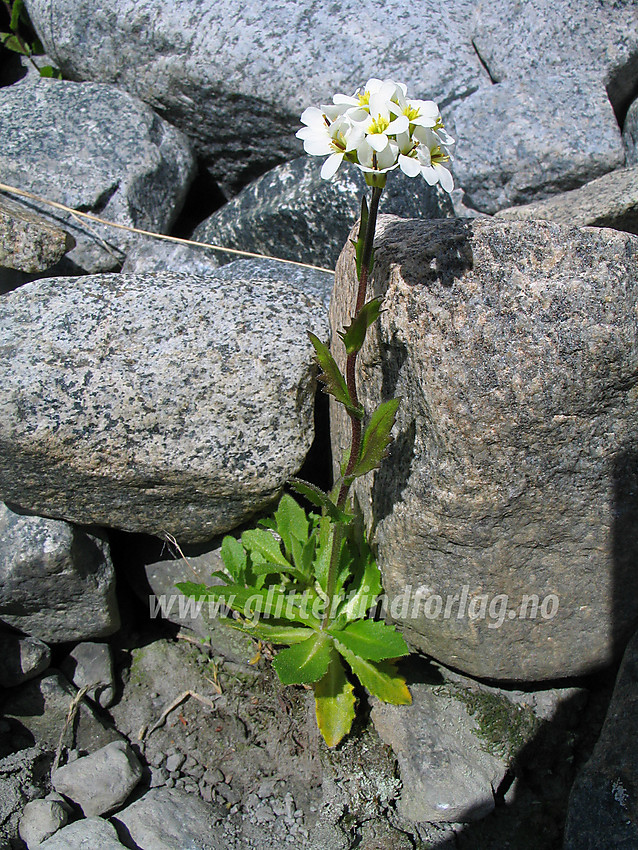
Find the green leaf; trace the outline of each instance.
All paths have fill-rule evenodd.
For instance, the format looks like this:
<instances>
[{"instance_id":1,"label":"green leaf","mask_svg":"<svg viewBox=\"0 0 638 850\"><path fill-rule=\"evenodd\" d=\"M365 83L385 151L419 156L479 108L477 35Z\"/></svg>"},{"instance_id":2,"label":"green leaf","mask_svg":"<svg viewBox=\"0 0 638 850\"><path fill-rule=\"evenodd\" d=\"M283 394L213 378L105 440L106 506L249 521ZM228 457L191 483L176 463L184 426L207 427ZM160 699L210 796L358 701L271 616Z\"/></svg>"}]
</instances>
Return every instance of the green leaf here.
<instances>
[{"instance_id":1,"label":"green leaf","mask_svg":"<svg viewBox=\"0 0 638 850\"><path fill-rule=\"evenodd\" d=\"M291 478L288 483L294 491L303 496L314 505L325 511L333 520L348 524L351 520L353 516L340 510L332 500L329 495L314 485L297 478Z\"/></svg>"},{"instance_id":2,"label":"green leaf","mask_svg":"<svg viewBox=\"0 0 638 850\"><path fill-rule=\"evenodd\" d=\"M253 529L244 532L241 537L241 542L246 550L251 553L255 552L264 557L264 559L271 563L287 569L291 569L292 565L286 558L282 552L279 541L267 530Z\"/></svg>"},{"instance_id":3,"label":"green leaf","mask_svg":"<svg viewBox=\"0 0 638 850\"><path fill-rule=\"evenodd\" d=\"M12 33L0 32L0 43L8 49L21 55L28 55L18 38Z\"/></svg>"},{"instance_id":4,"label":"green leaf","mask_svg":"<svg viewBox=\"0 0 638 850\"><path fill-rule=\"evenodd\" d=\"M394 424L398 407L401 399L397 398L380 404L373 414L368 425L365 430L359 459L352 472L352 477L358 477L378 467L386 453L388 445L391 441L390 433Z\"/></svg>"},{"instance_id":5,"label":"green leaf","mask_svg":"<svg viewBox=\"0 0 638 850\"><path fill-rule=\"evenodd\" d=\"M376 662L363 659L346 648L343 644L336 642L337 649L346 660L354 673L363 685L375 696L384 702L397 705L411 704L412 699L404 678L399 675L395 665L390 661Z\"/></svg>"},{"instance_id":6,"label":"green leaf","mask_svg":"<svg viewBox=\"0 0 638 850\"><path fill-rule=\"evenodd\" d=\"M19 19L24 5L23 0L14 0L11 12L10 28L13 32L17 32L19 24Z\"/></svg>"},{"instance_id":7,"label":"green leaf","mask_svg":"<svg viewBox=\"0 0 638 850\"><path fill-rule=\"evenodd\" d=\"M221 549L221 556L225 566L234 583L239 584L245 583L246 577L247 558L245 549L239 541L231 536L228 535L223 538Z\"/></svg>"},{"instance_id":8,"label":"green leaf","mask_svg":"<svg viewBox=\"0 0 638 850\"><path fill-rule=\"evenodd\" d=\"M328 629L328 633L353 653L364 659L374 661L381 661L408 655L410 651L402 635L396 631L395 627L380 621L365 619L349 623L342 629Z\"/></svg>"},{"instance_id":9,"label":"green leaf","mask_svg":"<svg viewBox=\"0 0 638 850\"><path fill-rule=\"evenodd\" d=\"M326 674L331 658L332 640L323 632L318 632L309 639L279 652L273 662L273 666L283 684L303 684L316 682Z\"/></svg>"},{"instance_id":10,"label":"green leaf","mask_svg":"<svg viewBox=\"0 0 638 850\"><path fill-rule=\"evenodd\" d=\"M326 345L319 340L315 335L309 332L308 335L315 349L317 360L322 370L318 377L319 381L325 385L324 391L334 396L337 401L345 406L349 414L359 419L363 418L364 412L361 405L357 406L353 405L350 396L345 379Z\"/></svg>"},{"instance_id":11,"label":"green leaf","mask_svg":"<svg viewBox=\"0 0 638 850\"><path fill-rule=\"evenodd\" d=\"M44 78L61 79L61 72L50 65L39 66L39 71L40 77Z\"/></svg>"},{"instance_id":12,"label":"green leaf","mask_svg":"<svg viewBox=\"0 0 638 850\"><path fill-rule=\"evenodd\" d=\"M337 526L331 520L329 516L321 517L319 525L318 536L318 542L313 569L314 575L320 587L326 594L327 588L327 583L332 551L333 534Z\"/></svg>"},{"instance_id":13,"label":"green leaf","mask_svg":"<svg viewBox=\"0 0 638 850\"><path fill-rule=\"evenodd\" d=\"M376 321L381 311L382 297L378 297L364 304L360 311L352 320L350 325L343 332L339 332L339 335L343 341L348 355L353 354L359 351L363 345L368 328Z\"/></svg>"},{"instance_id":14,"label":"green leaf","mask_svg":"<svg viewBox=\"0 0 638 850\"><path fill-rule=\"evenodd\" d=\"M336 651L331 647L330 664L327 673L314 685L316 717L319 729L328 747L335 747L350 730L355 714L355 705L354 688L347 678L341 661Z\"/></svg>"},{"instance_id":15,"label":"green leaf","mask_svg":"<svg viewBox=\"0 0 638 850\"><path fill-rule=\"evenodd\" d=\"M280 643L290 645L300 643L312 637L314 633L312 629L301 626L295 626L273 625L261 622L254 626L245 626L243 631L261 640L276 644Z\"/></svg>"},{"instance_id":16,"label":"green leaf","mask_svg":"<svg viewBox=\"0 0 638 850\"><path fill-rule=\"evenodd\" d=\"M292 557L292 539L305 543L309 534L309 523L305 510L289 495L284 493L274 514L277 525L277 530L282 539L287 554Z\"/></svg>"},{"instance_id":17,"label":"green leaf","mask_svg":"<svg viewBox=\"0 0 638 850\"><path fill-rule=\"evenodd\" d=\"M352 583L348 588L347 600L339 611L338 623L340 624L350 620L355 621L363 618L368 610L375 604L377 598L383 591L380 572L370 552L368 552L366 559L361 562L356 572Z\"/></svg>"}]
</instances>

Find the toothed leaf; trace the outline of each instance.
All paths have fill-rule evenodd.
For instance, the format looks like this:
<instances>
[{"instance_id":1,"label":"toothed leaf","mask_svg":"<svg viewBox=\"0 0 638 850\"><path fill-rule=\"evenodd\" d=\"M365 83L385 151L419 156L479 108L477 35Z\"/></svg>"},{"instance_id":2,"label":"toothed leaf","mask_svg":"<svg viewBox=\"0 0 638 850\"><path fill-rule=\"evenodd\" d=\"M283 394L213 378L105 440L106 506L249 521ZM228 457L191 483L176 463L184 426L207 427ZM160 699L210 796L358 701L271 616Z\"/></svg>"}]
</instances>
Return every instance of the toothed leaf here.
<instances>
[{"instance_id":1,"label":"toothed leaf","mask_svg":"<svg viewBox=\"0 0 638 850\"><path fill-rule=\"evenodd\" d=\"M362 406L356 406L352 404L346 382L327 346L323 343L313 334L309 332L308 335L315 349L317 360L322 370L317 379L325 385L324 391L334 396L336 400L345 406L349 414L362 420L364 413Z\"/></svg>"},{"instance_id":2,"label":"toothed leaf","mask_svg":"<svg viewBox=\"0 0 638 850\"><path fill-rule=\"evenodd\" d=\"M384 702L397 705L406 704L411 704L412 699L404 678L399 675L395 665L390 661L375 662L364 659L349 650L342 644L337 642L336 647L349 664L352 670L362 684L375 696Z\"/></svg>"},{"instance_id":3,"label":"toothed leaf","mask_svg":"<svg viewBox=\"0 0 638 850\"><path fill-rule=\"evenodd\" d=\"M347 678L341 661L337 652L331 648L330 664L327 673L314 685L316 717L319 729L328 747L335 747L350 730L355 716L355 705L354 688Z\"/></svg>"},{"instance_id":4,"label":"toothed leaf","mask_svg":"<svg viewBox=\"0 0 638 850\"><path fill-rule=\"evenodd\" d=\"M398 407L401 399L397 398L381 403L374 412L364 433L360 455L352 473L353 478L363 475L378 467L386 452L391 439L390 433L394 424Z\"/></svg>"},{"instance_id":5,"label":"toothed leaf","mask_svg":"<svg viewBox=\"0 0 638 850\"><path fill-rule=\"evenodd\" d=\"M367 330L376 320L380 314L381 310L382 298L378 297L364 304L360 311L352 320L350 325L338 334L342 339L348 355L353 354L359 351L363 345L366 336Z\"/></svg>"},{"instance_id":6,"label":"toothed leaf","mask_svg":"<svg viewBox=\"0 0 638 850\"><path fill-rule=\"evenodd\" d=\"M330 638L324 633L318 632L308 639L279 652L273 662L273 666L283 684L309 684L317 681L325 675L330 664L332 643Z\"/></svg>"},{"instance_id":7,"label":"toothed leaf","mask_svg":"<svg viewBox=\"0 0 638 850\"><path fill-rule=\"evenodd\" d=\"M342 629L329 629L328 632L341 644L361 658L372 661L381 661L401 657L409 654L409 649L402 635L396 631L395 627L380 621L365 619L349 623Z\"/></svg>"}]
</instances>

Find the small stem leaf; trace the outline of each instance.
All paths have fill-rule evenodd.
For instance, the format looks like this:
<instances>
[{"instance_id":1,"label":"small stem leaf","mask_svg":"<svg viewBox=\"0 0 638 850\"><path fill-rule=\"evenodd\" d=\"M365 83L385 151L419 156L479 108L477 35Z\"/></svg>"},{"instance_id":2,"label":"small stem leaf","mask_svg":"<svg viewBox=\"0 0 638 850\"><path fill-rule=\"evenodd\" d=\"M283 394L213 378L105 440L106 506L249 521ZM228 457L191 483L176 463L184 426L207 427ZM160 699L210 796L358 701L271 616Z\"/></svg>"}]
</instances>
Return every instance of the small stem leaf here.
<instances>
[{"instance_id":1,"label":"small stem leaf","mask_svg":"<svg viewBox=\"0 0 638 850\"><path fill-rule=\"evenodd\" d=\"M223 538L221 549L221 556L225 566L234 583L239 584L245 584L246 578L246 574L247 558L245 549L238 540L228 535Z\"/></svg>"},{"instance_id":2,"label":"small stem leaf","mask_svg":"<svg viewBox=\"0 0 638 850\"><path fill-rule=\"evenodd\" d=\"M391 441L390 433L394 424L398 407L401 399L395 398L379 405L372 415L369 423L365 430L359 459L352 472L354 478L365 474L378 467L386 453L388 446Z\"/></svg>"},{"instance_id":3,"label":"small stem leaf","mask_svg":"<svg viewBox=\"0 0 638 850\"><path fill-rule=\"evenodd\" d=\"M337 401L345 406L349 414L355 418L362 419L364 414L363 409L360 405L356 406L352 403L346 382L327 346L323 343L313 334L309 332L308 335L315 349L317 360L322 371L317 379L324 384L324 391L334 396Z\"/></svg>"},{"instance_id":4,"label":"small stem leaf","mask_svg":"<svg viewBox=\"0 0 638 850\"><path fill-rule=\"evenodd\" d=\"M331 658L332 641L324 632L317 632L310 638L279 652L273 662L273 666L283 684L310 684L316 682L326 674Z\"/></svg>"},{"instance_id":5,"label":"small stem leaf","mask_svg":"<svg viewBox=\"0 0 638 850\"><path fill-rule=\"evenodd\" d=\"M337 652L331 647L331 656L329 668L325 675L314 685L316 716L319 729L328 747L335 747L350 730L355 714L355 705L354 688L347 678L341 661Z\"/></svg>"},{"instance_id":6,"label":"small stem leaf","mask_svg":"<svg viewBox=\"0 0 638 850\"><path fill-rule=\"evenodd\" d=\"M201 598L205 599L210 596L210 588L203 584L196 584L193 582L183 582L176 584L176 588L184 595L197 600Z\"/></svg>"},{"instance_id":7,"label":"small stem leaf","mask_svg":"<svg viewBox=\"0 0 638 850\"><path fill-rule=\"evenodd\" d=\"M0 32L0 43L6 48L21 55L29 55L20 41L13 33Z\"/></svg>"},{"instance_id":8,"label":"small stem leaf","mask_svg":"<svg viewBox=\"0 0 638 850\"><path fill-rule=\"evenodd\" d=\"M314 505L323 510L335 521L347 524L352 520L352 516L339 509L329 495L314 485L296 478L291 478L288 483L293 490L303 496Z\"/></svg>"},{"instance_id":9,"label":"small stem leaf","mask_svg":"<svg viewBox=\"0 0 638 850\"><path fill-rule=\"evenodd\" d=\"M369 216L368 209L367 200L364 194L362 198L359 233L357 240L354 244L355 248L357 277L360 281L361 275L362 265L367 233Z\"/></svg>"},{"instance_id":10,"label":"small stem leaf","mask_svg":"<svg viewBox=\"0 0 638 850\"><path fill-rule=\"evenodd\" d=\"M250 625L245 625L242 630L255 638L275 644L283 644L292 645L300 643L312 637L314 633L312 629L301 626L286 626L272 625L261 622L254 626Z\"/></svg>"},{"instance_id":11,"label":"small stem leaf","mask_svg":"<svg viewBox=\"0 0 638 850\"><path fill-rule=\"evenodd\" d=\"M292 539L295 538L302 543L307 541L309 532L308 523L308 519L305 512L293 498L289 494L284 494L281 498L277 509L274 514L277 525L277 531L281 537L287 554L289 558L292 556Z\"/></svg>"},{"instance_id":12,"label":"small stem leaf","mask_svg":"<svg viewBox=\"0 0 638 850\"><path fill-rule=\"evenodd\" d=\"M381 661L408 655L410 651L402 635L396 631L395 627L382 622L369 619L363 619L349 623L341 630L331 629L327 631L340 643L352 652L361 658L372 661Z\"/></svg>"},{"instance_id":13,"label":"small stem leaf","mask_svg":"<svg viewBox=\"0 0 638 850\"><path fill-rule=\"evenodd\" d=\"M14 33L18 31L19 21L20 16L24 5L23 0L14 0L11 12L10 28Z\"/></svg>"},{"instance_id":14,"label":"small stem leaf","mask_svg":"<svg viewBox=\"0 0 638 850\"><path fill-rule=\"evenodd\" d=\"M346 660L354 673L363 685L375 696L384 702L397 705L411 704L412 699L404 678L399 675L395 665L390 661L376 662L363 659L348 649L341 643L336 642L337 649Z\"/></svg>"},{"instance_id":15,"label":"small stem leaf","mask_svg":"<svg viewBox=\"0 0 638 850\"><path fill-rule=\"evenodd\" d=\"M262 555L265 560L287 570L293 567L281 551L280 544L268 530L255 529L244 531L241 537L241 543L248 552L254 552Z\"/></svg>"},{"instance_id":16,"label":"small stem leaf","mask_svg":"<svg viewBox=\"0 0 638 850\"><path fill-rule=\"evenodd\" d=\"M343 332L339 332L339 335L342 339L348 355L356 353L360 350L363 345L368 328L374 323L379 316L381 311L382 297L377 297L366 303L352 320L350 325Z\"/></svg>"}]
</instances>

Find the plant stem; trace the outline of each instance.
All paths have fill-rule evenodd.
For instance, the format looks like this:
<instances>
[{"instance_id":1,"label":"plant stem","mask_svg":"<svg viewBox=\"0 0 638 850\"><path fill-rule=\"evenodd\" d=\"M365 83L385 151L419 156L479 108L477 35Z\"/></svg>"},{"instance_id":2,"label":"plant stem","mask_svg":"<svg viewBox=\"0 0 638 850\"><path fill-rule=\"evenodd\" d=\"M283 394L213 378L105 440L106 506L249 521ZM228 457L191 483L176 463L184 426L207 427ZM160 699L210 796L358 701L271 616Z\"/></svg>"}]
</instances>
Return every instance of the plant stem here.
<instances>
[{"instance_id":1,"label":"plant stem","mask_svg":"<svg viewBox=\"0 0 638 850\"><path fill-rule=\"evenodd\" d=\"M381 187L373 187L367 224L364 236L364 243L355 309L355 319L364 305L370 269L379 203L383 191ZM346 504L349 489L352 482L351 476L358 460L361 448L362 426L361 419L349 413L351 421L351 444L348 462L338 496L337 507L343 510ZM343 528L341 523L336 523L334 530L331 557L326 586L328 601L328 607L322 623L324 629L328 623L338 566L340 549L343 538ZM358 352L354 352L346 357L346 381L351 402L356 408L359 404L357 392L355 367Z\"/></svg>"}]
</instances>

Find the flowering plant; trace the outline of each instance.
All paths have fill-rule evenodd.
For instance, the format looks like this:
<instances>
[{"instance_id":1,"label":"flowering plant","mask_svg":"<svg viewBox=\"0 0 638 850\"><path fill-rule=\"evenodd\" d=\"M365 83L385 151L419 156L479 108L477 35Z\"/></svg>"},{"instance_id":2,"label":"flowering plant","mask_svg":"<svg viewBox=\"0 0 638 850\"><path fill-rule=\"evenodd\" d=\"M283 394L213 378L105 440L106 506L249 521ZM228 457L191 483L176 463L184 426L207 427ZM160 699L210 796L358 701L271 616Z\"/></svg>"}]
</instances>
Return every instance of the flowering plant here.
<instances>
[{"instance_id":1,"label":"flowering plant","mask_svg":"<svg viewBox=\"0 0 638 850\"><path fill-rule=\"evenodd\" d=\"M227 535L220 550L226 568L216 576L224 583L215 587L185 583L177 586L187 595L221 601L233 615L230 625L272 644L287 645L272 662L283 684L306 684L314 689L317 723L327 745L335 746L350 730L355 714L356 697L351 678L356 680L380 700L395 704L411 703L410 693L394 662L410 651L396 627L374 618L375 603L382 592L381 576L364 532L362 518L348 495L354 479L377 469L387 452L400 399L383 400L369 416L358 400L355 365L368 330L380 315L382 298L365 299L374 258L373 243L379 200L389 172L398 168L411 177L421 176L431 185L438 183L448 192L453 188L452 176L443 163L450 161L453 139L445 132L438 108L432 101L410 100L403 84L373 78L353 96L335 94L332 106L310 107L300 116L304 126L297 134L309 154L328 156L320 175L329 180L344 160L361 168L372 191L370 211L364 197L355 254L358 288L352 323L339 334L346 352L345 377L327 346L311 333L324 390L345 407L351 422L351 446L341 465L341 476L330 494L296 478L290 482L292 489L306 498L319 512L307 513L289 494L283 496L273 517L260 522L261 528L244 531L240 541Z\"/></svg>"}]
</instances>

